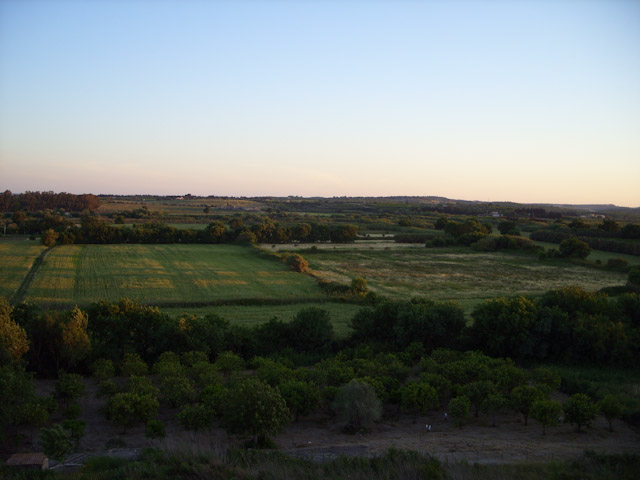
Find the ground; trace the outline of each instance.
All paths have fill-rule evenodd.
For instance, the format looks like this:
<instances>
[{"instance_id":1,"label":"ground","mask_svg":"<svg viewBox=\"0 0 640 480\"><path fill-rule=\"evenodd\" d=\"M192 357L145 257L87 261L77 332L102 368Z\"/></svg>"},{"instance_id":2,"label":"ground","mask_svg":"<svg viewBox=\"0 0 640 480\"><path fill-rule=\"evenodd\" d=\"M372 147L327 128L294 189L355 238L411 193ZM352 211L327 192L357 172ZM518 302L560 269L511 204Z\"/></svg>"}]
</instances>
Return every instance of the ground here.
<instances>
[{"instance_id":1,"label":"ground","mask_svg":"<svg viewBox=\"0 0 640 480\"><path fill-rule=\"evenodd\" d=\"M484 417L472 421L460 430L444 419L444 411L435 411L430 415L417 418L415 423L411 417L403 415L397 416L390 410L387 420L373 425L369 433L352 435L341 433L341 427L327 414L316 414L289 425L274 439L280 450L293 455L316 460L324 460L343 455L376 455L392 447L413 450L432 455L443 461L463 460L480 463L504 463L526 461L544 461L576 458L586 450L613 453L637 453L640 449L640 433L621 421L614 422L614 432L608 432L608 422L601 416L583 432L576 432L573 426L566 424L547 428L547 435L541 435L541 428L535 420L530 419L529 425L525 426L520 416L510 414L497 417L497 427L491 427L488 418ZM87 420L86 434L80 445L80 453L73 456L73 461L81 462L87 456L104 454L115 449L120 456L135 455L137 451L152 444L169 449L186 449L194 453L224 450L226 446L236 444L240 439L230 437L221 429L216 427L207 432L194 433L186 431L174 421L176 410L161 408L159 419L166 425L167 438L161 441L151 441L145 437L143 426L132 428L123 434L121 428L112 426L99 410L104 401L95 397L96 382L88 378L86 395L80 400L82 419ZM49 394L53 389L53 380L36 380L38 394ZM425 424L432 424L431 432L426 431ZM38 450L37 439L32 448Z\"/></svg>"}]
</instances>

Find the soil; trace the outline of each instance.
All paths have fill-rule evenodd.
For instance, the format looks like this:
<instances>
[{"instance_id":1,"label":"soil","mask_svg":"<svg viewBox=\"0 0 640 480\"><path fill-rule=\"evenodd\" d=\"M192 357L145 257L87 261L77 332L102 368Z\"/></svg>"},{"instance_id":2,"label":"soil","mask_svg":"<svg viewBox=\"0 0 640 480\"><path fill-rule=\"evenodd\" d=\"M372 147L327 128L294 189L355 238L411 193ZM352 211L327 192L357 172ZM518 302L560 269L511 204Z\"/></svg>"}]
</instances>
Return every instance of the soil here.
<instances>
[{"instance_id":1,"label":"soil","mask_svg":"<svg viewBox=\"0 0 640 480\"><path fill-rule=\"evenodd\" d=\"M619 420L614 421L614 432L609 432L608 422L601 416L581 432L577 432L574 426L565 424L547 428L547 434L543 436L541 426L532 418L525 427L522 417L511 414L496 417L496 427L492 427L489 417L472 418L462 429L454 427L451 420L445 421L443 410L427 416L416 417L415 423L412 417L389 412L386 419L371 426L369 432L352 435L343 433L339 424L328 414L317 414L301 419L289 425L274 440L280 450L289 454L319 461L331 459L341 455L375 456L383 453L389 448L408 449L431 455L448 462L463 460L473 463L503 463L576 459L586 450L611 453L640 453L640 432ZM180 449L195 452L214 452L222 457L227 446L237 444L245 439L229 437L221 428L214 427L209 432L196 434L185 430L174 420L176 409L161 408L159 418L165 425L167 437L162 441L151 441L144 436L145 428L141 425L123 432L121 427L113 427L99 410L105 400L96 398L97 383L87 378L87 392L79 401L82 412L80 418L88 422L79 450L67 461L80 463L89 456L99 455L136 456L140 450L151 445L169 449ZM53 380L36 380L36 390L41 396L53 392ZM38 440L35 434L33 444L23 446L22 450L39 451ZM430 432L425 428L427 424L432 427Z\"/></svg>"}]
</instances>

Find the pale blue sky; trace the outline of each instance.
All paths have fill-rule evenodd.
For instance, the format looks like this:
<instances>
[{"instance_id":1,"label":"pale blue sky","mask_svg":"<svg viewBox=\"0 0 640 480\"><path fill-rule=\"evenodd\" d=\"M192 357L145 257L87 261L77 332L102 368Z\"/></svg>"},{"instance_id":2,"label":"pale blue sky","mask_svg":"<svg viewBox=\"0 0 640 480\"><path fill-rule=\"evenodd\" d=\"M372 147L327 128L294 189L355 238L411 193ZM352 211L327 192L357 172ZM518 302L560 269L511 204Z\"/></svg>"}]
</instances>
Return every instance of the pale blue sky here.
<instances>
[{"instance_id":1,"label":"pale blue sky","mask_svg":"<svg viewBox=\"0 0 640 480\"><path fill-rule=\"evenodd\" d=\"M253 195L441 195L453 198L558 203L610 203L640 207L640 1L348 1L70 1L0 0L0 189L111 193Z\"/></svg>"}]
</instances>

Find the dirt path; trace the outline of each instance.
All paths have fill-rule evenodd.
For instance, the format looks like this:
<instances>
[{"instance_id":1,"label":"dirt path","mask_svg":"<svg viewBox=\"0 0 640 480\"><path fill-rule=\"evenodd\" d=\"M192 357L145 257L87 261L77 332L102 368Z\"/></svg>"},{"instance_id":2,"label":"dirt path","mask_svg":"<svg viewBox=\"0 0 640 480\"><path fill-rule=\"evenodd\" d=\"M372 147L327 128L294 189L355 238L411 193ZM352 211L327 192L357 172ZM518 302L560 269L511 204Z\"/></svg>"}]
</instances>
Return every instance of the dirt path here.
<instances>
[{"instance_id":1,"label":"dirt path","mask_svg":"<svg viewBox=\"0 0 640 480\"><path fill-rule=\"evenodd\" d=\"M317 414L288 425L275 440L281 450L295 456L321 461L335 458L341 455L376 456L390 448L409 449L432 455L443 461L465 460L471 463L507 463L525 461L565 460L578 457L587 449L611 453L640 453L640 434L621 421L614 422L614 432L608 432L608 422L601 416L584 432L578 434L573 426L565 424L547 429L547 435L543 436L539 425L532 419L526 427L520 417L511 414L496 418L498 427L490 427L488 419L482 417L459 429L444 420L443 411L418 418L414 424L410 417L402 416L375 425L367 435L348 435L341 432L340 427L329 415ZM78 462L89 456L106 454L131 455L152 444L169 449L178 448L196 453L213 452L222 456L227 446L234 443L221 428L213 428L209 432L196 434L184 430L175 420L176 410L161 408L159 418L166 426L167 439L153 443L144 436L144 425L131 428L125 433L108 423L100 410L104 401L95 397L96 383L87 379L87 394L79 401L82 411L81 418L87 421L86 434L75 457ZM38 394L43 395L53 392L53 380L36 380ZM425 424L432 424L431 432L426 431ZM38 450L36 438L33 448Z\"/></svg>"},{"instance_id":2,"label":"dirt path","mask_svg":"<svg viewBox=\"0 0 640 480\"><path fill-rule=\"evenodd\" d=\"M23 302L25 294L31 283L35 275L39 269L48 253L55 248L55 245L41 252L39 256L35 259L30 269L16 293L12 299L12 305L16 305Z\"/></svg>"}]
</instances>

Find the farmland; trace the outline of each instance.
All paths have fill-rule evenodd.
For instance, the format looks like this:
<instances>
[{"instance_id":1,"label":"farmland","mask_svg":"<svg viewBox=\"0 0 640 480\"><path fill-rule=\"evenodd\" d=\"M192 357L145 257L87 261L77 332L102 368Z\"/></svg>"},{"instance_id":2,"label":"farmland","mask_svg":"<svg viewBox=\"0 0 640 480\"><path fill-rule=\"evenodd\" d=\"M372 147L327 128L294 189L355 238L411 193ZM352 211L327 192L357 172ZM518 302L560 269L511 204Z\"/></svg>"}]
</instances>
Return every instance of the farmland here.
<instances>
[{"instance_id":1,"label":"farmland","mask_svg":"<svg viewBox=\"0 0 640 480\"><path fill-rule=\"evenodd\" d=\"M0 242L0 297L5 297L9 298L15 294L29 271L34 261L46 247L37 242L26 240L12 242L4 241Z\"/></svg>"},{"instance_id":2,"label":"farmland","mask_svg":"<svg viewBox=\"0 0 640 480\"><path fill-rule=\"evenodd\" d=\"M327 250L304 254L315 274L325 280L343 282L355 276L366 278L372 291L396 299L418 296L439 300L457 300L466 308L488 297L540 294L548 290L568 285L581 287L587 290L596 290L606 286L623 284L627 276L622 273L598 270L573 264L553 265L538 262L534 256L521 254L491 253L481 253L461 248L433 249L416 248L412 249L379 250L357 249L339 251Z\"/></svg>"},{"instance_id":3,"label":"farmland","mask_svg":"<svg viewBox=\"0 0 640 480\"><path fill-rule=\"evenodd\" d=\"M81 245L77 246L58 246L50 252L35 277L26 295L27 301L40 303L71 304L84 304L102 299L113 300L126 297L146 303L169 304L215 303L220 301L269 300L293 301L300 298L309 299L322 298L322 294L312 277L291 272L283 263L261 256L255 249L231 245Z\"/></svg>"}]
</instances>

